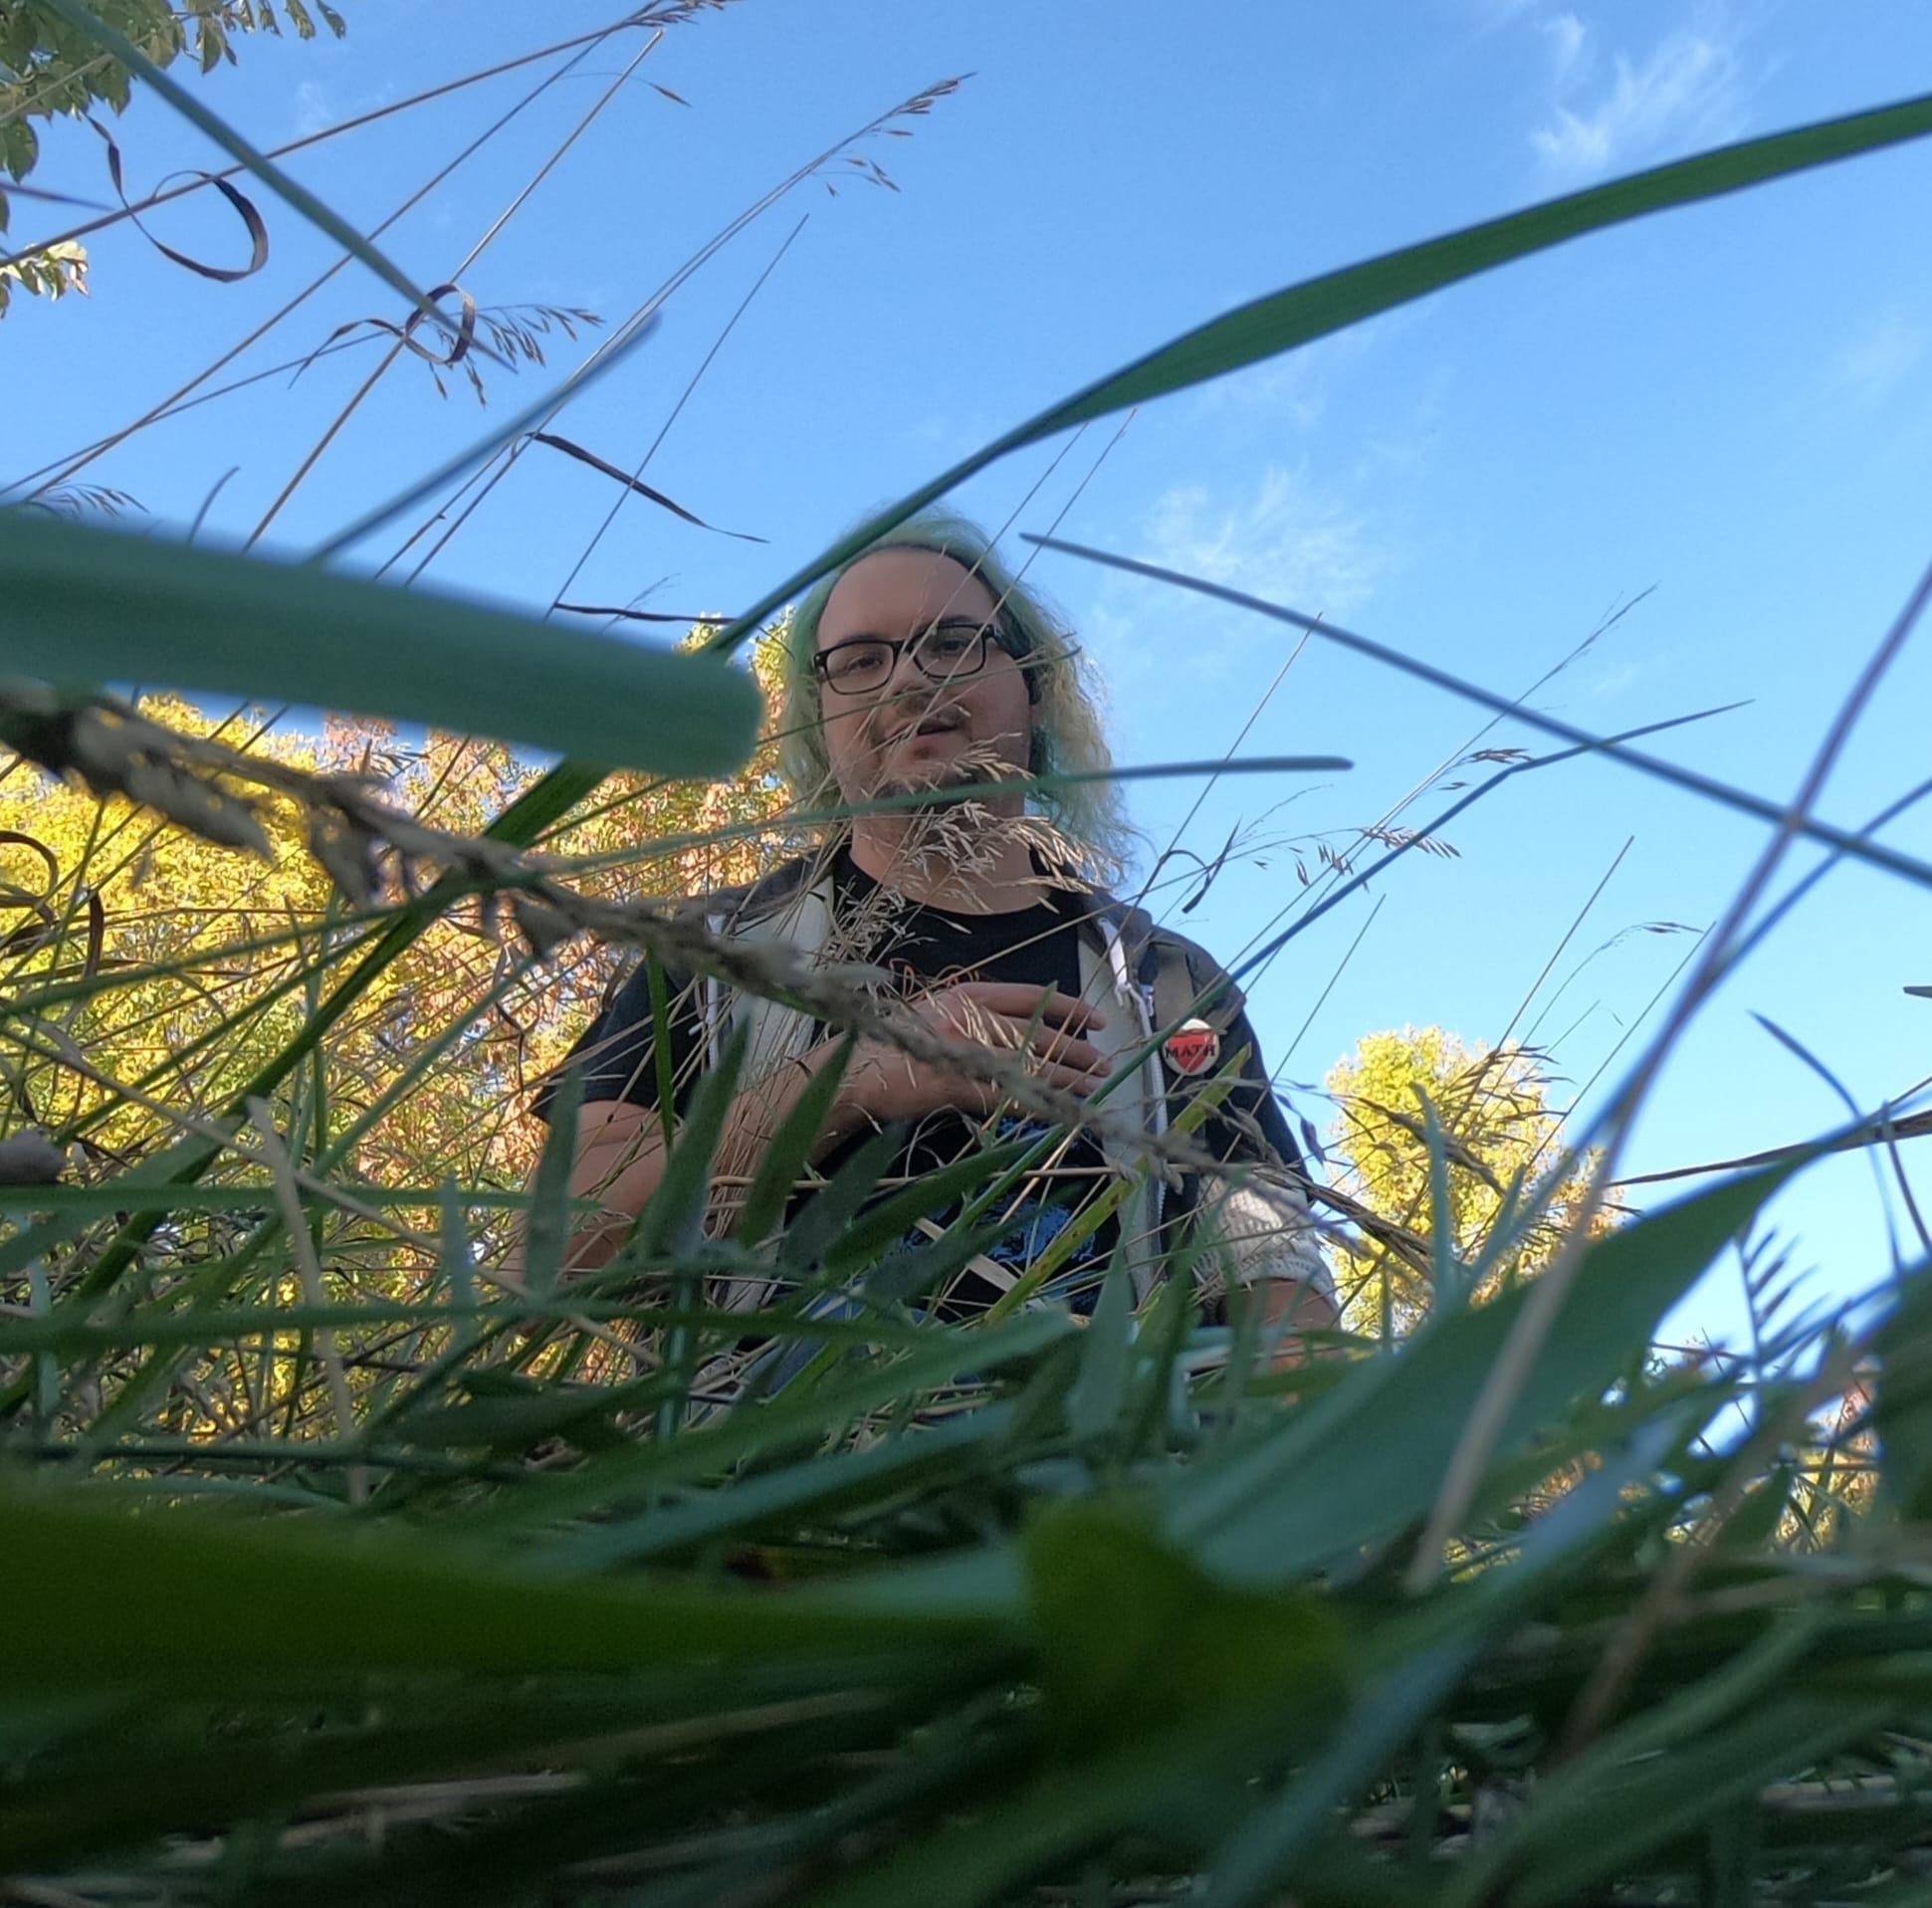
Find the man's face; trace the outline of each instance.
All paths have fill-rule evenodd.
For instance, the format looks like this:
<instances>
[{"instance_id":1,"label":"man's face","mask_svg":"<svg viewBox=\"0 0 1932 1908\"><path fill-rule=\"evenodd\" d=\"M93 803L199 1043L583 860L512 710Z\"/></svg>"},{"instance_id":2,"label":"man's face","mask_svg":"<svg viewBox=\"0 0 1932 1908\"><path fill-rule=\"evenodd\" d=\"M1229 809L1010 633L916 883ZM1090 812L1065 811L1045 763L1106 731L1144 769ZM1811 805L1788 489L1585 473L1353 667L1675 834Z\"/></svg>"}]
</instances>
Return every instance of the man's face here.
<instances>
[{"instance_id":1,"label":"man's face","mask_svg":"<svg viewBox=\"0 0 1932 1908\"><path fill-rule=\"evenodd\" d=\"M1018 773L1027 767L1031 746L1032 709L1021 667L992 641L985 643L983 667L973 633L994 621L995 601L983 582L951 557L918 549L887 549L860 559L840 577L825 605L817 634L817 652L827 662L819 686L826 750L839 791L849 801L998 777L998 769L972 765L990 758ZM877 681L866 668L846 673L855 656L877 668L879 653L838 648L867 637L926 642L928 657L965 648L964 661L952 671L935 662L939 681L923 672L911 653L900 653Z\"/></svg>"}]
</instances>

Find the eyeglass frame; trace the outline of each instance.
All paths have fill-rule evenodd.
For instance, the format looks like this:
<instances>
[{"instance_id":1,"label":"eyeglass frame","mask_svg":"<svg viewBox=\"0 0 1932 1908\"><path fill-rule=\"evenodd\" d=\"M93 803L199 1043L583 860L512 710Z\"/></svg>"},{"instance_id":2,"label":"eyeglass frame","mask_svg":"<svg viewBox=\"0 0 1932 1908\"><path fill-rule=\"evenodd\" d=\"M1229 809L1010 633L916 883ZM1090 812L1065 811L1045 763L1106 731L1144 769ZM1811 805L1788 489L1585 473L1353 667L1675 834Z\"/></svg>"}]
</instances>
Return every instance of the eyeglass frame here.
<instances>
[{"instance_id":1,"label":"eyeglass frame","mask_svg":"<svg viewBox=\"0 0 1932 1908\"><path fill-rule=\"evenodd\" d=\"M868 689L844 689L832 681L826 662L841 650L863 643L882 646L891 654L888 669L874 689L882 689L892 682L902 657L911 652L915 668L929 683L973 679L985 671L993 644L1024 670L1028 653L1016 648L1017 635L996 615L983 621L969 617L941 617L913 636L902 640L864 634L848 637L813 653L810 672L821 688L842 697L855 698L868 694ZM943 675L935 675L920 658L918 646L941 629L972 625L980 635L979 658L969 669L957 664Z\"/></svg>"}]
</instances>

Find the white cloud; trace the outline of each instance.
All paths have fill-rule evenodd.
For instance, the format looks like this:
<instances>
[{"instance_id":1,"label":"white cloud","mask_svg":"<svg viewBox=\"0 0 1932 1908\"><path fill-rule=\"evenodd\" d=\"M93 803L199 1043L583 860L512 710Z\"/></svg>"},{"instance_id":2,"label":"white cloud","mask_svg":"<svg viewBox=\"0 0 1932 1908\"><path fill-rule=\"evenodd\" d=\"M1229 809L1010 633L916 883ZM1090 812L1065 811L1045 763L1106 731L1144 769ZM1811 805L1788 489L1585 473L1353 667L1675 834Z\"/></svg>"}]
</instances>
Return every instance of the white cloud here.
<instances>
[{"instance_id":1,"label":"white cloud","mask_svg":"<svg viewBox=\"0 0 1932 1908\"><path fill-rule=\"evenodd\" d=\"M352 99L345 99L323 82L312 78L301 81L294 90L291 136L303 138L343 123L391 103L398 96L394 80L386 81Z\"/></svg>"},{"instance_id":2,"label":"white cloud","mask_svg":"<svg viewBox=\"0 0 1932 1908\"><path fill-rule=\"evenodd\" d=\"M1199 484L1172 488L1156 502L1147 529L1156 561L1313 614L1348 615L1370 598L1387 559L1367 515L1319 492L1295 471L1270 467L1251 496L1232 503Z\"/></svg>"},{"instance_id":3,"label":"white cloud","mask_svg":"<svg viewBox=\"0 0 1932 1908\"><path fill-rule=\"evenodd\" d=\"M1914 371L1925 356L1932 337L1927 325L1894 309L1875 316L1834 357L1829 367L1830 383L1837 392L1859 404L1871 405L1891 394Z\"/></svg>"},{"instance_id":4,"label":"white cloud","mask_svg":"<svg viewBox=\"0 0 1932 1908\"><path fill-rule=\"evenodd\" d=\"M295 136L305 137L328 127L340 116L333 106L324 86L315 80L304 80L297 86L295 98Z\"/></svg>"},{"instance_id":5,"label":"white cloud","mask_svg":"<svg viewBox=\"0 0 1932 1908\"><path fill-rule=\"evenodd\" d=\"M1540 22L1541 30L1550 39L1556 85L1563 86L1572 79L1583 57L1588 30L1576 13L1566 12Z\"/></svg>"},{"instance_id":6,"label":"white cloud","mask_svg":"<svg viewBox=\"0 0 1932 1908\"><path fill-rule=\"evenodd\" d=\"M1412 309L1389 314L1302 344L1289 351L1198 387L1191 397L1197 414L1248 423L1272 433L1285 423L1302 432L1315 430L1326 417L1330 399L1358 375L1362 362L1414 321Z\"/></svg>"},{"instance_id":7,"label":"white cloud","mask_svg":"<svg viewBox=\"0 0 1932 1908\"><path fill-rule=\"evenodd\" d=\"M1472 15L1479 31L1489 32L1506 26L1521 14L1536 10L1541 0L1464 0L1463 9Z\"/></svg>"},{"instance_id":8,"label":"white cloud","mask_svg":"<svg viewBox=\"0 0 1932 1908\"><path fill-rule=\"evenodd\" d=\"M1549 123L1531 131L1531 143L1550 172L1574 180L1650 157L1677 141L1707 142L1733 136L1741 127L1744 90L1737 49L1718 33L1679 29L1666 36L1640 64L1619 53L1613 60L1613 79L1605 95L1581 111L1558 104ZM1573 16L1564 16L1577 27L1576 46L1581 51L1583 29Z\"/></svg>"},{"instance_id":9,"label":"white cloud","mask_svg":"<svg viewBox=\"0 0 1932 1908\"><path fill-rule=\"evenodd\" d=\"M1264 420L1267 428L1276 428L1284 421L1301 431L1313 430L1322 421L1328 402L1337 347L1345 341L1354 344L1355 332L1343 332L1202 385L1190 395L1198 416Z\"/></svg>"}]
</instances>

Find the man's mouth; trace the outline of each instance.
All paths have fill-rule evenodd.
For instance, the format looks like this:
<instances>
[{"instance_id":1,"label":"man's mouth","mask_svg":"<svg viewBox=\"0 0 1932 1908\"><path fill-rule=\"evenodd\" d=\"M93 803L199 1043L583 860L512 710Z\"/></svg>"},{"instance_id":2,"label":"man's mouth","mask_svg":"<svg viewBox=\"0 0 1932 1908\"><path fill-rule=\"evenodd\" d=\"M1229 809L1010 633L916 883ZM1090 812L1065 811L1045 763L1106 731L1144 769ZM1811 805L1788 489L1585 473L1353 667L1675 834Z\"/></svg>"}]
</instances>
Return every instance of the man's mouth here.
<instances>
[{"instance_id":1,"label":"man's mouth","mask_svg":"<svg viewBox=\"0 0 1932 1908\"><path fill-rule=\"evenodd\" d=\"M964 728L964 718L958 711L932 711L913 724L899 730L891 739L892 744L913 738L955 733Z\"/></svg>"}]
</instances>

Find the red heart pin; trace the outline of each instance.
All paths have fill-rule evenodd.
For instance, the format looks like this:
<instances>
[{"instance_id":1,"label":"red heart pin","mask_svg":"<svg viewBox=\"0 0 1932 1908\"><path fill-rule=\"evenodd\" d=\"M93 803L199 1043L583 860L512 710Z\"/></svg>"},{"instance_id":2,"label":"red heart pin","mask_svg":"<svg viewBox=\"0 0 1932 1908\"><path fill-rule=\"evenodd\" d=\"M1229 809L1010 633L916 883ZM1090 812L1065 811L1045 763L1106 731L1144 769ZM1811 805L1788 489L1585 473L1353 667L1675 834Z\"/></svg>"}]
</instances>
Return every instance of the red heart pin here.
<instances>
[{"instance_id":1,"label":"red heart pin","mask_svg":"<svg viewBox=\"0 0 1932 1908\"><path fill-rule=\"evenodd\" d=\"M1199 1076L1213 1066L1219 1057L1220 1048L1219 1037L1214 1028L1201 1018L1190 1018L1163 1043L1168 1065L1178 1074L1187 1077Z\"/></svg>"}]
</instances>

